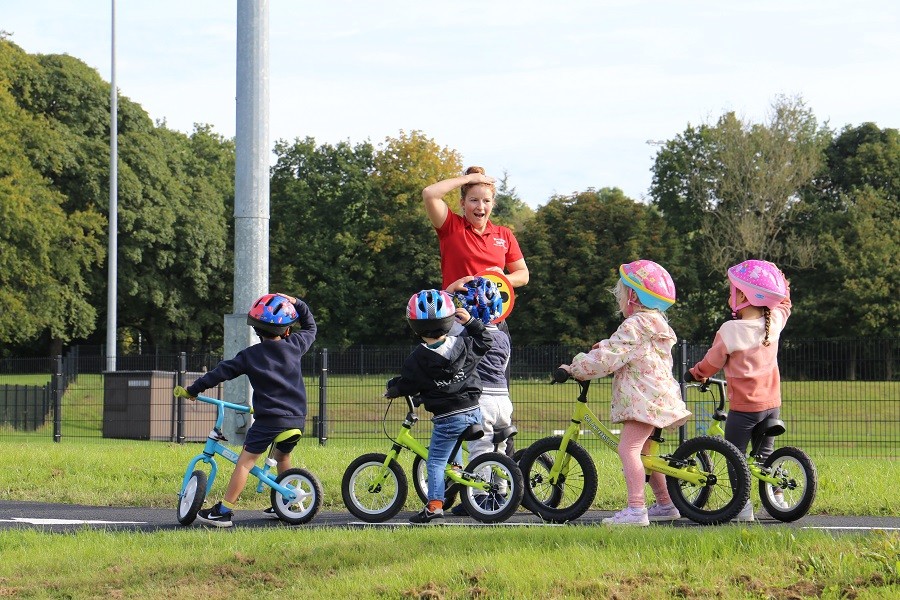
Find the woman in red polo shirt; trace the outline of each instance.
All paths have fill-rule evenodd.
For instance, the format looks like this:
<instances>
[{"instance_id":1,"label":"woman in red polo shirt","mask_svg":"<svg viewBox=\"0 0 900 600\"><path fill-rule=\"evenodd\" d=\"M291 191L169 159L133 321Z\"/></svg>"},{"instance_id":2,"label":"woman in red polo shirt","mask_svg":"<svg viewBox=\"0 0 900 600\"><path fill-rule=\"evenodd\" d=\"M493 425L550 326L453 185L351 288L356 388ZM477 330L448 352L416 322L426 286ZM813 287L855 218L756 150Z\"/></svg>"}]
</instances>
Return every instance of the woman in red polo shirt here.
<instances>
[{"instance_id":1,"label":"woman in red polo shirt","mask_svg":"<svg viewBox=\"0 0 900 600\"><path fill-rule=\"evenodd\" d=\"M525 260L515 236L509 228L493 224L489 219L496 194L495 179L485 175L483 167L473 166L468 168L465 175L440 181L424 188L423 196L426 212L437 232L440 244L442 278L444 290L456 291L462 289L461 284L473 279L476 274L486 269L494 270L505 274L514 288L528 284L529 273ZM462 216L453 212L443 200L444 195L460 188Z\"/></svg>"}]
</instances>

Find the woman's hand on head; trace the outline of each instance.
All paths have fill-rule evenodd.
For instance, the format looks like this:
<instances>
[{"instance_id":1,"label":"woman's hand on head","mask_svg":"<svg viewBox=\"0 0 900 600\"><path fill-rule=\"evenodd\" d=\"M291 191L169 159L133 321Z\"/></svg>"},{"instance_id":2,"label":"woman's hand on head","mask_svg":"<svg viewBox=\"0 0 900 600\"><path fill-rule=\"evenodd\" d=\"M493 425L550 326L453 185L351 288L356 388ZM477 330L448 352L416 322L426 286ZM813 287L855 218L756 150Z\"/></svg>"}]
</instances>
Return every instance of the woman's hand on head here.
<instances>
[{"instance_id":1,"label":"woman's hand on head","mask_svg":"<svg viewBox=\"0 0 900 600\"><path fill-rule=\"evenodd\" d=\"M490 185L495 183L496 179L485 174L480 173L472 173L467 176L470 184L485 184Z\"/></svg>"}]
</instances>

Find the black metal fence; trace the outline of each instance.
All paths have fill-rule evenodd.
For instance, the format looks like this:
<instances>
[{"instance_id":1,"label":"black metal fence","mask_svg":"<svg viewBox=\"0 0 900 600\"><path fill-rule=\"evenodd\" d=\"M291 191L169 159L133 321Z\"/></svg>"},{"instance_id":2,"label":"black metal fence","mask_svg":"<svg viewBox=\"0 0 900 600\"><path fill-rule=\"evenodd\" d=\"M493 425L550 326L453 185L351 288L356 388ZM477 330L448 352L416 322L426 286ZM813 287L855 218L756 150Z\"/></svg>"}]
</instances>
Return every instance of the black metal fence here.
<instances>
[{"instance_id":1,"label":"black metal fence","mask_svg":"<svg viewBox=\"0 0 900 600\"><path fill-rule=\"evenodd\" d=\"M0 360L0 439L52 439L56 441L102 439L140 439L179 442L204 441L215 416L208 404L179 402L170 393L175 384L190 384L199 374L215 366L221 357L204 353L149 354L117 357L115 372L105 372L106 358L74 349L61 358ZM900 457L900 338L842 340L782 340L778 358L782 375L782 416L788 430L777 445L797 445L812 454L866 457ZM385 431L395 433L406 412L402 402L391 403L382 397L385 380L394 375L412 347L360 347L344 350L314 349L303 358L308 396L307 441L385 439ZM514 347L511 364L511 388L519 447L567 427L576 394L575 384L549 385L549 373L584 348L558 346ZM705 432L713 406L710 396L690 389L685 396L694 417L672 440ZM681 342L674 351L676 377L702 357L708 346ZM609 378L593 382L589 404L600 419L608 419ZM429 425L424 418L415 433L427 440ZM589 447L600 443L587 437L583 441ZM222 397L219 389L208 391L208 395Z\"/></svg>"}]
</instances>

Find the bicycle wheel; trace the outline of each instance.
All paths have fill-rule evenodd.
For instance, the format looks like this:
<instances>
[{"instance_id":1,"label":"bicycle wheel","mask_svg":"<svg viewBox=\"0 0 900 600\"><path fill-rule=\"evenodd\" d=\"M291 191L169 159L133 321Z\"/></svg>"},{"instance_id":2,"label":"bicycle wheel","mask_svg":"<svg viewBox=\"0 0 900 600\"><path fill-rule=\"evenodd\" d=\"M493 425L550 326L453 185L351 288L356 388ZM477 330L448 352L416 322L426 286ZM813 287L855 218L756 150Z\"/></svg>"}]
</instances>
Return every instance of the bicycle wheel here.
<instances>
[{"instance_id":1,"label":"bicycle wheel","mask_svg":"<svg viewBox=\"0 0 900 600\"><path fill-rule=\"evenodd\" d=\"M558 487L548 486L547 490L548 496L540 503L550 507L557 507L562 497L562 492ZM540 473L549 474L554 462L546 453L538 456L536 460L536 464ZM537 505L531 499L527 493L523 493L522 506L531 512L537 515ZM524 454L525 449L520 449L515 452L512 457L517 464L521 464L521 459Z\"/></svg>"},{"instance_id":2,"label":"bicycle wheel","mask_svg":"<svg viewBox=\"0 0 900 600\"><path fill-rule=\"evenodd\" d=\"M524 493L528 498L526 506L545 521L556 523L561 523L577 519L589 509L596 495L598 482L596 467L588 452L576 442L570 440L565 451L561 451L562 436L553 436L536 441L526 449L518 465L526 482ZM550 481L550 467L561 460L563 468L558 481L553 485ZM546 461L538 459L546 454Z\"/></svg>"},{"instance_id":3,"label":"bicycle wheel","mask_svg":"<svg viewBox=\"0 0 900 600\"><path fill-rule=\"evenodd\" d=\"M407 478L401 466L394 460L390 462L386 472L384 465L387 455L378 453L369 453L356 458L346 469L342 479L341 490L343 501L348 510L359 519L371 523L382 522L393 518L403 507L406 501L408 490Z\"/></svg>"},{"instance_id":4,"label":"bicycle wheel","mask_svg":"<svg viewBox=\"0 0 900 600\"><path fill-rule=\"evenodd\" d=\"M413 477L413 484L416 492L423 504L427 504L428 500L428 486L427 461L416 455L413 461L412 469ZM458 493L458 486L451 480L448 477L445 481L445 495L443 507L445 511L450 508L455 504Z\"/></svg>"},{"instance_id":5,"label":"bicycle wheel","mask_svg":"<svg viewBox=\"0 0 900 600\"><path fill-rule=\"evenodd\" d=\"M706 484L696 485L672 476L666 476L667 488L673 502L683 516L701 524L720 524L731 520L739 513L749 499L750 491L750 474L744 457L733 444L719 437L701 436L684 441L672 454L667 456L670 466L681 467L695 473L707 473Z\"/></svg>"},{"instance_id":6,"label":"bicycle wheel","mask_svg":"<svg viewBox=\"0 0 900 600\"><path fill-rule=\"evenodd\" d=\"M462 486L461 501L469 516L480 522L493 523L504 521L514 514L520 505L524 491L524 482L520 469L512 459L504 454L496 452L489 452L475 457L464 470L473 476L476 482L487 482L491 484L491 490L486 495L481 488Z\"/></svg>"},{"instance_id":7,"label":"bicycle wheel","mask_svg":"<svg viewBox=\"0 0 900 600\"><path fill-rule=\"evenodd\" d=\"M762 504L772 518L785 522L791 522L805 516L811 507L817 493L817 471L815 465L806 453L795 447L783 447L774 451L767 459L763 465L770 475L780 480L777 487L761 480L759 484L759 495ZM783 493L783 500L775 495L776 489Z\"/></svg>"},{"instance_id":8,"label":"bicycle wheel","mask_svg":"<svg viewBox=\"0 0 900 600\"><path fill-rule=\"evenodd\" d=\"M278 475L276 482L285 487L289 488L298 495L294 500L289 500L273 488L270 495L271 504L275 512L282 521L295 525L309 522L320 511L323 501L323 492L321 484L315 476L307 470L302 468L290 468Z\"/></svg>"},{"instance_id":9,"label":"bicycle wheel","mask_svg":"<svg viewBox=\"0 0 900 600\"><path fill-rule=\"evenodd\" d=\"M177 518L179 523L183 525L190 525L195 519L204 502L206 493L207 481L207 477L206 473L200 470L195 470L192 473L186 485L179 495L179 502L177 510Z\"/></svg>"}]
</instances>

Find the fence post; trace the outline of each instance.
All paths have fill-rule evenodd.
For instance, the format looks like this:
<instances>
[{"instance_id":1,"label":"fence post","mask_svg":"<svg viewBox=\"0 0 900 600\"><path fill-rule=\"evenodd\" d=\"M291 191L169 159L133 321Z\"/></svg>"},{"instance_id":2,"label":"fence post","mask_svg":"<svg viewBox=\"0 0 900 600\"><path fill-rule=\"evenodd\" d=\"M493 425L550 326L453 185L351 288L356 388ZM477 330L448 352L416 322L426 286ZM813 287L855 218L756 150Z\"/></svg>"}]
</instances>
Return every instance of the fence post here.
<instances>
[{"instance_id":1,"label":"fence post","mask_svg":"<svg viewBox=\"0 0 900 600\"><path fill-rule=\"evenodd\" d=\"M53 361L54 367L51 377L51 391L54 410L53 441L57 443L61 442L61 399L62 359L61 355L57 355Z\"/></svg>"},{"instance_id":2,"label":"fence post","mask_svg":"<svg viewBox=\"0 0 900 600\"><path fill-rule=\"evenodd\" d=\"M681 392L682 398L686 403L687 397L687 386L683 379L683 375L687 369L687 342L683 338L680 342L680 368L677 377ZM679 444L683 443L686 438L686 424L682 424L679 428Z\"/></svg>"},{"instance_id":3,"label":"fence post","mask_svg":"<svg viewBox=\"0 0 900 600\"><path fill-rule=\"evenodd\" d=\"M176 442L180 444L185 444L184 427L184 400L180 395L176 398ZM179 367L176 376L176 385L185 387L186 375L186 352L179 352Z\"/></svg>"},{"instance_id":4,"label":"fence post","mask_svg":"<svg viewBox=\"0 0 900 600\"><path fill-rule=\"evenodd\" d=\"M328 360L328 352L326 347L322 351L322 365L320 370L319 387L319 408L318 429L317 433L320 445L326 445L327 437L327 382Z\"/></svg>"}]
</instances>

